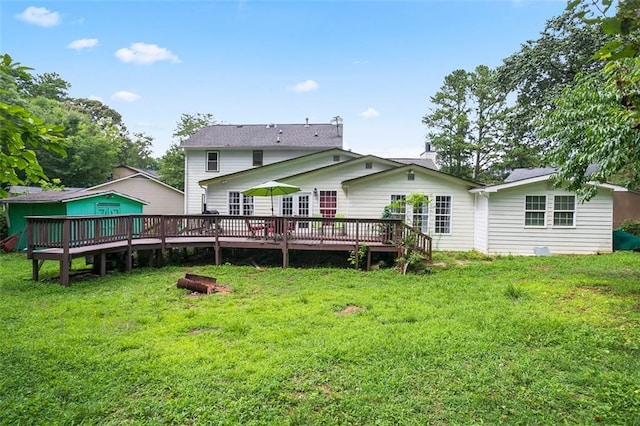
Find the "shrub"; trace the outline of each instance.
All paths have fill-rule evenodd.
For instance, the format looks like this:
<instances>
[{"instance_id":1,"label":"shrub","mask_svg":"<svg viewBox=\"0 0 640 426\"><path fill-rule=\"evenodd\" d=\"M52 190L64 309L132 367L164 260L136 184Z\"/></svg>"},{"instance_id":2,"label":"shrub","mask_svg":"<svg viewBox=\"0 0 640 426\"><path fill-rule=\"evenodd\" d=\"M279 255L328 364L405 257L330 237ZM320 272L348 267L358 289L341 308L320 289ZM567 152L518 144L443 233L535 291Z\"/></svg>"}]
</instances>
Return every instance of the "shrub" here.
<instances>
[{"instance_id":1,"label":"shrub","mask_svg":"<svg viewBox=\"0 0 640 426\"><path fill-rule=\"evenodd\" d=\"M640 220L627 220L622 223L620 227L621 231L627 232L640 237Z\"/></svg>"}]
</instances>

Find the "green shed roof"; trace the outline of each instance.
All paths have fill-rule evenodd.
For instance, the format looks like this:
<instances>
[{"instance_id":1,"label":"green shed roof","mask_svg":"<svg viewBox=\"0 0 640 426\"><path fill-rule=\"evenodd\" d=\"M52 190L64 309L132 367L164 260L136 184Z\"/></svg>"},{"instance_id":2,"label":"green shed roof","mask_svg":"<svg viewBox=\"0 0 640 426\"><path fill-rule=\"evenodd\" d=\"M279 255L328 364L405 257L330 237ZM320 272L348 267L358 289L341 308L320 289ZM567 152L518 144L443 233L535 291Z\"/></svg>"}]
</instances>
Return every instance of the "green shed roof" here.
<instances>
[{"instance_id":1,"label":"green shed roof","mask_svg":"<svg viewBox=\"0 0 640 426\"><path fill-rule=\"evenodd\" d=\"M110 194L115 195L147 205L149 202L112 190L106 190L102 191L76 191L72 192L46 191L7 198L0 201L0 202L8 204L21 203L46 203L59 202L66 203L72 201Z\"/></svg>"}]
</instances>

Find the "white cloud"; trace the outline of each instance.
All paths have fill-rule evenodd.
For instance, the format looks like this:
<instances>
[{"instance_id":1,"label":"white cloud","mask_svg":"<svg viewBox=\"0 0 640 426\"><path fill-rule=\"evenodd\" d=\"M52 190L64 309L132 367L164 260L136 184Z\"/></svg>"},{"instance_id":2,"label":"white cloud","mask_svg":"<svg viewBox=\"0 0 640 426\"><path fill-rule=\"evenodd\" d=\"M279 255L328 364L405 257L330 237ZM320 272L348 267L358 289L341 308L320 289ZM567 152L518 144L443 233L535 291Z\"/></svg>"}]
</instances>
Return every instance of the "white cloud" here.
<instances>
[{"instance_id":1,"label":"white cloud","mask_svg":"<svg viewBox=\"0 0 640 426\"><path fill-rule=\"evenodd\" d=\"M99 44L98 43L98 39L88 39L84 38L86 39L79 39L72 42L66 47L68 48L78 50L80 50L94 47Z\"/></svg>"},{"instance_id":2,"label":"white cloud","mask_svg":"<svg viewBox=\"0 0 640 426\"><path fill-rule=\"evenodd\" d=\"M115 56L122 61L126 63L149 64L160 61L169 61L172 63L176 63L180 62L179 58L170 51L155 44L138 43L134 43L128 48L121 48L115 52Z\"/></svg>"},{"instance_id":3,"label":"white cloud","mask_svg":"<svg viewBox=\"0 0 640 426\"><path fill-rule=\"evenodd\" d=\"M305 81L298 83L294 86L290 86L286 89L297 93L301 93L313 91L318 89L319 87L318 83L316 81L312 80L305 80Z\"/></svg>"},{"instance_id":4,"label":"white cloud","mask_svg":"<svg viewBox=\"0 0 640 426\"><path fill-rule=\"evenodd\" d=\"M50 11L43 7L38 7L30 6L24 11L20 14L15 16L19 19L28 23L36 25L45 27L49 27L57 25L60 21L60 17L59 13Z\"/></svg>"},{"instance_id":5,"label":"white cloud","mask_svg":"<svg viewBox=\"0 0 640 426\"><path fill-rule=\"evenodd\" d=\"M368 109L358 114L362 117L365 118L372 118L380 116L380 112L373 108L369 107Z\"/></svg>"},{"instance_id":6,"label":"white cloud","mask_svg":"<svg viewBox=\"0 0 640 426\"><path fill-rule=\"evenodd\" d=\"M118 91L111 96L111 99L118 101L130 102L134 102L141 98L140 97L139 95L135 93L126 91Z\"/></svg>"}]
</instances>

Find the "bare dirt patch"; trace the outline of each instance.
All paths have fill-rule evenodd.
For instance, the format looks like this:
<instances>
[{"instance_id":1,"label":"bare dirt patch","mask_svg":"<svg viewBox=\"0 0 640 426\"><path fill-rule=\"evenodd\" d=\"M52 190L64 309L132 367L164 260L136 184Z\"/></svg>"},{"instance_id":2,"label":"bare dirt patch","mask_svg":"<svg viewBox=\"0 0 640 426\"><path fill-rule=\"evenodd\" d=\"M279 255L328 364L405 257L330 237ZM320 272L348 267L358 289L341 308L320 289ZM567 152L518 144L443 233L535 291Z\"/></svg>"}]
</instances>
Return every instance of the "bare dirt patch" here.
<instances>
[{"instance_id":1,"label":"bare dirt patch","mask_svg":"<svg viewBox=\"0 0 640 426\"><path fill-rule=\"evenodd\" d=\"M353 305L347 305L341 310L336 313L341 314L351 314L364 310L364 307Z\"/></svg>"}]
</instances>

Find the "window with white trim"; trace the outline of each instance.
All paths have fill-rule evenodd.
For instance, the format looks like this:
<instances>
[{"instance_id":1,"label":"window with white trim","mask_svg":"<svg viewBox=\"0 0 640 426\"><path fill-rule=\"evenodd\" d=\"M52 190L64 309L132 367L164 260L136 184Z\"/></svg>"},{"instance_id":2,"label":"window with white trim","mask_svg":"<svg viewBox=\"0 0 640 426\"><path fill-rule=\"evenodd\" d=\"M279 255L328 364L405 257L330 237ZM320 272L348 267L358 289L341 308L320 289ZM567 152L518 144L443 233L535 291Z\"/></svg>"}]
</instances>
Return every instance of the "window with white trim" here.
<instances>
[{"instance_id":1,"label":"window with white trim","mask_svg":"<svg viewBox=\"0 0 640 426\"><path fill-rule=\"evenodd\" d=\"M435 206L434 229L434 234L447 234L451 233L451 224L452 202L452 196L447 196L439 195L435 197Z\"/></svg>"},{"instance_id":2,"label":"window with white trim","mask_svg":"<svg viewBox=\"0 0 640 426\"><path fill-rule=\"evenodd\" d=\"M421 203L420 205L414 207L413 214L413 227L417 229L423 233L428 233L429 205L425 203Z\"/></svg>"},{"instance_id":3,"label":"window with white trim","mask_svg":"<svg viewBox=\"0 0 640 426\"><path fill-rule=\"evenodd\" d=\"M546 209L546 196L542 195L543 196L525 196L525 226L530 227L545 227Z\"/></svg>"},{"instance_id":4,"label":"window with white trim","mask_svg":"<svg viewBox=\"0 0 640 426\"><path fill-rule=\"evenodd\" d=\"M262 166L263 164L263 158L264 154L263 150L253 150L252 157L252 162L253 166Z\"/></svg>"},{"instance_id":5,"label":"window with white trim","mask_svg":"<svg viewBox=\"0 0 640 426\"><path fill-rule=\"evenodd\" d=\"M575 196L571 195L565 195L561 196L554 196L553 226L566 227L573 227L575 224L575 213L576 203Z\"/></svg>"},{"instance_id":6,"label":"window with white trim","mask_svg":"<svg viewBox=\"0 0 640 426\"><path fill-rule=\"evenodd\" d=\"M390 199L390 204L391 206L390 211L392 219L401 219L404 223L406 212L406 195L402 194L391 194Z\"/></svg>"},{"instance_id":7,"label":"window with white trim","mask_svg":"<svg viewBox=\"0 0 640 426\"><path fill-rule=\"evenodd\" d=\"M254 205L253 196L248 196L236 191L230 191L228 198L228 209L229 215L244 215L248 216L253 215L254 211Z\"/></svg>"},{"instance_id":8,"label":"window with white trim","mask_svg":"<svg viewBox=\"0 0 640 426\"><path fill-rule=\"evenodd\" d=\"M207 151L206 154L206 171L210 172L212 171L216 172L219 171L219 152L217 151Z\"/></svg>"},{"instance_id":9,"label":"window with white trim","mask_svg":"<svg viewBox=\"0 0 640 426\"><path fill-rule=\"evenodd\" d=\"M321 213L323 217L335 217L337 210L337 191L324 191L322 189L319 193L319 208Z\"/></svg>"}]
</instances>

